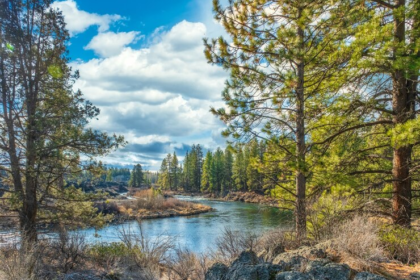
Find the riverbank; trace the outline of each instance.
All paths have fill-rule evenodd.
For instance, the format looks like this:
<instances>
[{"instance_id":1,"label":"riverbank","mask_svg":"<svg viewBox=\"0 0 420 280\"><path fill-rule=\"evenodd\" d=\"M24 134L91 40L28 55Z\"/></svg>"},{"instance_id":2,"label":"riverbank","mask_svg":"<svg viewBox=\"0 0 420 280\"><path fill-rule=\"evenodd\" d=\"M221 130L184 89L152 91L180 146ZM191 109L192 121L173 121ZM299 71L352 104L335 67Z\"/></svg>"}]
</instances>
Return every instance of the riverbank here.
<instances>
[{"instance_id":1,"label":"riverbank","mask_svg":"<svg viewBox=\"0 0 420 280\"><path fill-rule=\"evenodd\" d=\"M83 279L98 280L105 279L126 280L130 279L179 280L333 280L420 280L420 265L417 261L406 265L393 259L386 250L378 251L378 246L372 238L372 232L370 226L362 231L339 231L330 239L319 242L306 241L306 246L300 246L293 232L276 229L257 235L250 235L240 230L224 230L213 247L208 249L205 254L197 254L187 249L180 248L179 243L166 235L150 238L144 235L126 231L121 231L121 241L85 244L84 239L74 235L63 235L59 238L44 241L33 249L26 251L13 247L0 249L0 280L42 279L51 280L69 280ZM359 225L361 220L355 219L348 225L356 229L355 220ZM28 270L31 265L34 269ZM356 249L352 253L350 249Z\"/></svg>"},{"instance_id":2,"label":"riverbank","mask_svg":"<svg viewBox=\"0 0 420 280\"><path fill-rule=\"evenodd\" d=\"M173 197L156 194L151 190L141 190L143 191L138 191L128 200L111 200L111 202L115 204L118 209L120 218L122 217L129 220L136 219L153 219L186 216L191 216L209 212L214 210L212 207L194 202L183 201Z\"/></svg>"},{"instance_id":3,"label":"riverbank","mask_svg":"<svg viewBox=\"0 0 420 280\"><path fill-rule=\"evenodd\" d=\"M223 196L221 196L211 193L194 193L178 191L165 191L164 194L168 196L182 195L195 197L197 196L205 198L210 200L223 201L241 202L259 204L267 206L277 207L279 202L275 199L259 193L255 192L230 192Z\"/></svg>"}]
</instances>

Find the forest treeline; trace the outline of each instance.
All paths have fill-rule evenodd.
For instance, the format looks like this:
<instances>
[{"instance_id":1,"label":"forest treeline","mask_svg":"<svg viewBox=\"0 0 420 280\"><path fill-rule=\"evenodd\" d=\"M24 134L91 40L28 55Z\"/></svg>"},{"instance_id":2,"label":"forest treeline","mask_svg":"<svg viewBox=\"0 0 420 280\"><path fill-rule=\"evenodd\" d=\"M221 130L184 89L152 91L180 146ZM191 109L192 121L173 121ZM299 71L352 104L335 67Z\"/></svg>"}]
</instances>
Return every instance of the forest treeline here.
<instances>
[{"instance_id":1,"label":"forest treeline","mask_svg":"<svg viewBox=\"0 0 420 280\"><path fill-rule=\"evenodd\" d=\"M80 172L80 174L75 174L72 176L66 176L65 179L66 186L74 184L81 185L85 184L100 185L101 183L110 182L124 183L128 186L137 188L144 187L149 187L152 185L157 183L158 177L158 173L153 171L143 170L142 165L140 164L135 164L132 169L125 167L112 167L102 166L94 172L87 170Z\"/></svg>"},{"instance_id":2,"label":"forest treeline","mask_svg":"<svg viewBox=\"0 0 420 280\"><path fill-rule=\"evenodd\" d=\"M170 153L163 159L159 173L158 186L164 189L175 190L181 190L187 192L197 192L212 193L222 196L230 191L257 191L262 194L267 193L276 186L269 181L269 176L260 168L264 161L264 155L268 145L263 141L253 140L248 143L229 146L225 149L217 148L214 152L209 150L204 154L202 147L198 144L192 146L191 150L186 153L182 162L178 161L176 153Z\"/></svg>"}]
</instances>

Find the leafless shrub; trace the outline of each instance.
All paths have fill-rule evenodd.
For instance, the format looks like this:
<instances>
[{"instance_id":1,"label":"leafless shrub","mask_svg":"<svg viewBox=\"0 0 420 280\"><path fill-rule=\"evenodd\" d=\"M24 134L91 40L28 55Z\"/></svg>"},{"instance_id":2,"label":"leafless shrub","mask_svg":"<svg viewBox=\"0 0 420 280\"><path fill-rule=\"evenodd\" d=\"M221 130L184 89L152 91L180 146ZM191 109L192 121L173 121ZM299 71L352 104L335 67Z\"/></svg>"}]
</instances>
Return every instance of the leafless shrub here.
<instances>
[{"instance_id":1,"label":"leafless shrub","mask_svg":"<svg viewBox=\"0 0 420 280\"><path fill-rule=\"evenodd\" d=\"M182 249L180 248L175 250L173 257L171 261L167 266L168 270L168 278L171 280L205 280L205 275L208 269L213 263L211 260L204 255L197 255L187 249Z\"/></svg>"},{"instance_id":2,"label":"leafless shrub","mask_svg":"<svg viewBox=\"0 0 420 280\"><path fill-rule=\"evenodd\" d=\"M211 253L212 258L220 262L228 263L240 255L240 253L246 250L255 250L258 242L258 238L255 234L247 232L234 231L228 228L225 228L221 236L216 239L216 244L215 249Z\"/></svg>"},{"instance_id":3,"label":"leafless shrub","mask_svg":"<svg viewBox=\"0 0 420 280\"><path fill-rule=\"evenodd\" d=\"M56 260L58 266L62 272L66 273L73 269L78 265L80 265L85 257L87 246L85 239L85 236L77 232L75 234L69 235L65 229L59 230L59 236L58 240L54 240L50 242L49 246L45 246L49 249L50 256L54 260Z\"/></svg>"},{"instance_id":4,"label":"leafless shrub","mask_svg":"<svg viewBox=\"0 0 420 280\"><path fill-rule=\"evenodd\" d=\"M334 233L335 238L333 243L336 250L340 252L346 252L363 260L368 261L372 260L383 259L385 255L384 250L378 235L379 231L379 225L367 217L365 216L355 216L353 219L338 226Z\"/></svg>"},{"instance_id":5,"label":"leafless shrub","mask_svg":"<svg viewBox=\"0 0 420 280\"><path fill-rule=\"evenodd\" d=\"M135 233L129 228L123 228L119 233L121 241L129 249L129 259L124 261L128 264L141 270L146 274L151 276L160 274L162 266L170 262L170 256L169 252L174 249L174 238L162 235L152 238L148 238L145 236L141 227L141 222L138 223L139 229L139 233Z\"/></svg>"},{"instance_id":6,"label":"leafless shrub","mask_svg":"<svg viewBox=\"0 0 420 280\"><path fill-rule=\"evenodd\" d=\"M187 249L175 249L174 259L171 263L169 267L170 271L176 275L174 276L170 276L171 279L177 279L182 280L195 279L197 259L196 255Z\"/></svg>"},{"instance_id":7,"label":"leafless shrub","mask_svg":"<svg viewBox=\"0 0 420 280\"><path fill-rule=\"evenodd\" d=\"M40 267L40 252L37 247L33 246L18 247L17 244L15 244L8 247L3 247L0 253L0 268L4 273L7 277L8 280L33 280L37 279L37 272Z\"/></svg>"},{"instance_id":8,"label":"leafless shrub","mask_svg":"<svg viewBox=\"0 0 420 280\"><path fill-rule=\"evenodd\" d=\"M291 250L299 248L299 243L294 232L285 230L280 228L278 228L266 232L261 235L258 240L257 252L263 252L264 257L266 261L272 261L278 254L283 253L286 249Z\"/></svg>"}]
</instances>

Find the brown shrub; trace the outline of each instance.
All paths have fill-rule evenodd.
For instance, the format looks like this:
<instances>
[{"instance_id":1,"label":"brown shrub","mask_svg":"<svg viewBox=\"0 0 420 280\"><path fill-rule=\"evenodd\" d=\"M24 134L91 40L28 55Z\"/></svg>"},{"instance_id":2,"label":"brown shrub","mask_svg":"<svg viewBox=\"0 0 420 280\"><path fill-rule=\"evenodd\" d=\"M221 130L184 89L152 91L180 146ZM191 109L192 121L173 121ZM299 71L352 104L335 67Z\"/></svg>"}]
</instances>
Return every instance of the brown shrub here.
<instances>
[{"instance_id":1,"label":"brown shrub","mask_svg":"<svg viewBox=\"0 0 420 280\"><path fill-rule=\"evenodd\" d=\"M238 257L243 251L250 250L254 251L257 247L258 240L258 236L252 233L247 232L235 231L225 227L221 236L216 239L215 249L211 251L210 255L215 261L224 263L228 264L234 259Z\"/></svg>"},{"instance_id":2,"label":"brown shrub","mask_svg":"<svg viewBox=\"0 0 420 280\"><path fill-rule=\"evenodd\" d=\"M10 245L12 246L2 248L0 252L0 267L1 271L5 274L8 280L33 280L37 279L37 273L41 267L40 260L39 256L41 251L38 247L24 248L18 248L17 244Z\"/></svg>"},{"instance_id":3,"label":"brown shrub","mask_svg":"<svg viewBox=\"0 0 420 280\"><path fill-rule=\"evenodd\" d=\"M257 248L257 252L264 252L265 261L272 261L279 254L283 252L287 249L288 250L292 250L297 249L300 245L296 237L295 232L290 231L280 228L274 229L266 232L261 235L258 239Z\"/></svg>"},{"instance_id":4,"label":"brown shrub","mask_svg":"<svg viewBox=\"0 0 420 280\"><path fill-rule=\"evenodd\" d=\"M181 249L177 249L175 252L173 261L168 265L169 271L169 278L172 279L182 280L195 279L203 279L196 275L197 273L196 268L198 260L195 254L188 250Z\"/></svg>"},{"instance_id":5,"label":"brown shrub","mask_svg":"<svg viewBox=\"0 0 420 280\"><path fill-rule=\"evenodd\" d=\"M372 260L383 259L385 255L383 246L378 235L380 227L377 223L365 216L355 216L353 219L341 224L335 229L334 234L335 237L333 241L333 245L338 252L346 252L363 260L368 261Z\"/></svg>"},{"instance_id":6,"label":"brown shrub","mask_svg":"<svg viewBox=\"0 0 420 280\"><path fill-rule=\"evenodd\" d=\"M137 211L141 209L157 211L161 211L173 209L178 209L191 208L193 205L193 203L185 201L180 200L175 198L169 198L165 199L162 195L154 195L151 190L143 190L135 192L134 197L137 199L134 201L129 201L123 202L121 208L120 206L120 211L131 208Z\"/></svg>"}]
</instances>

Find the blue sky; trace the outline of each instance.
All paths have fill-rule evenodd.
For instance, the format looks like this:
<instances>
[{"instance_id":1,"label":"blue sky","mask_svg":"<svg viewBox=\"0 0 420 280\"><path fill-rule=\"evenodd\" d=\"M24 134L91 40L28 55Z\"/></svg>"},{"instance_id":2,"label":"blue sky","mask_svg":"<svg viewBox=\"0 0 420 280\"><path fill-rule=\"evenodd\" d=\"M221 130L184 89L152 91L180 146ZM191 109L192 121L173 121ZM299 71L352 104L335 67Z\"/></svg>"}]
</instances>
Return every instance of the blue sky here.
<instances>
[{"instance_id":1,"label":"blue sky","mask_svg":"<svg viewBox=\"0 0 420 280\"><path fill-rule=\"evenodd\" d=\"M104 1L82 0L55 1L53 6L61 10L64 14L71 37L69 48L72 68L80 71L81 77L74 86L81 90L86 97L102 110L98 120L94 120L90 125L96 129L124 135L129 145L101 159L105 163L111 165L132 165L140 162L145 169L157 170L163 157L174 150L182 157L192 144L201 144L207 149L214 149L219 146L224 146L225 140L219 135L224 125L209 112L210 106L218 108L224 106L221 100L221 91L228 74L218 67L207 64L203 52L202 38L207 37L213 38L224 34L222 27L212 19L211 0L168 0L154 1L136 0Z\"/></svg>"}]
</instances>

